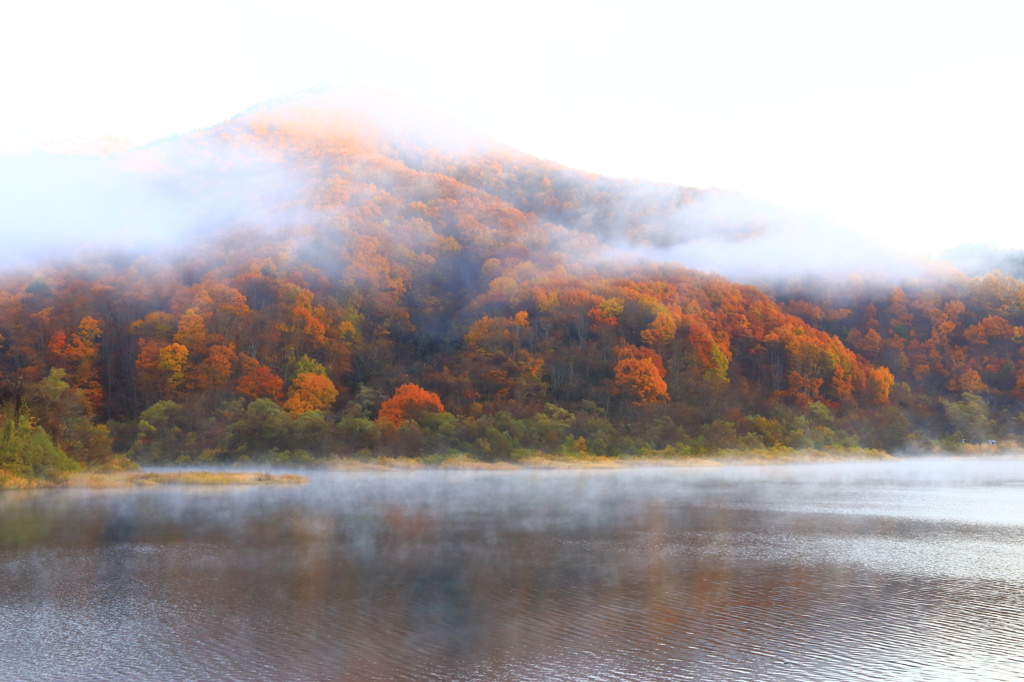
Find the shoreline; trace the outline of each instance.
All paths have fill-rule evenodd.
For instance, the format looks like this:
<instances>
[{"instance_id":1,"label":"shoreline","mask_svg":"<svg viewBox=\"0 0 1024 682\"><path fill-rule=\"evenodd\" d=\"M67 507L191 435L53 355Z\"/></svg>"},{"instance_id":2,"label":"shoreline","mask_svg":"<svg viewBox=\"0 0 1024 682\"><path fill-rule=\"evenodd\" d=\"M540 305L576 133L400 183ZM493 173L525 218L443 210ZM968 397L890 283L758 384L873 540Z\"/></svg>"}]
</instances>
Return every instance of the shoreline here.
<instances>
[{"instance_id":1,"label":"shoreline","mask_svg":"<svg viewBox=\"0 0 1024 682\"><path fill-rule=\"evenodd\" d=\"M986 457L1023 458L1024 454L1016 450L906 453L895 455L879 450L859 449L844 451L829 451L809 449L786 450L725 451L712 455L661 456L657 454L633 456L605 456L585 454L553 455L542 453L524 454L511 460L482 461L465 454L437 455L421 457L384 456L363 459L334 457L312 464L298 464L259 462L236 462L213 465L170 463L146 469L72 472L57 480L28 479L0 471L0 490L53 489L117 489L171 485L200 486L301 485L308 483L310 479L298 472L331 472L474 471L568 470L651 468L712 468L736 466L782 466L792 464L892 461L932 457L963 459ZM290 473L271 473L275 470L284 470Z\"/></svg>"},{"instance_id":2,"label":"shoreline","mask_svg":"<svg viewBox=\"0 0 1024 682\"><path fill-rule=\"evenodd\" d=\"M652 467L671 467L678 468L759 465L777 465L824 462L897 460L896 456L877 450L860 450L845 452L832 452L806 449L789 451L724 451L718 455L698 456L616 456L578 455L556 456L539 453L515 459L489 462L474 459L466 455L455 455L418 458L392 457L380 457L373 459L338 459L313 468L317 470L338 471L396 471L430 469L445 470L498 470L551 469L610 469Z\"/></svg>"}]
</instances>

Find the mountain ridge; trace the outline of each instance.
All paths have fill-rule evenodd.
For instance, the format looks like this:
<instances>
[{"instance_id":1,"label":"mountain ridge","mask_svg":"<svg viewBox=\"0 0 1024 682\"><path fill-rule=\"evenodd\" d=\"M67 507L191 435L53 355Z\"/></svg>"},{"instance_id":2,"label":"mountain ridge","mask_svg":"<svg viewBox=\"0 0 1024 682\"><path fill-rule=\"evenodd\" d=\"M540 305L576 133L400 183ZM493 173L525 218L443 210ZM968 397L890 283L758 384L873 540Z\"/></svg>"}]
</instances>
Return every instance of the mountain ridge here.
<instances>
[{"instance_id":1,"label":"mountain ridge","mask_svg":"<svg viewBox=\"0 0 1024 682\"><path fill-rule=\"evenodd\" d=\"M7 393L4 422L19 425L19 405L28 405L58 447L86 462L107 448L147 461L276 457L286 462L355 454L467 452L483 459L508 459L523 451L694 454L729 448L927 448L968 439L1014 438L1022 425L1011 409L1023 391L1024 285L1008 277L865 285L844 298L799 279L783 280L770 292L636 252L697 244L760 246L779 229L780 219L764 208L695 221L693 210L732 194L600 178L499 147L466 155L387 131L366 133L366 120L335 120L301 101L264 109L117 157L155 196L176 198L155 205L168 227L189 226L191 243L138 258L131 249L88 263L67 263L9 275L0 282L0 377Z\"/></svg>"}]
</instances>

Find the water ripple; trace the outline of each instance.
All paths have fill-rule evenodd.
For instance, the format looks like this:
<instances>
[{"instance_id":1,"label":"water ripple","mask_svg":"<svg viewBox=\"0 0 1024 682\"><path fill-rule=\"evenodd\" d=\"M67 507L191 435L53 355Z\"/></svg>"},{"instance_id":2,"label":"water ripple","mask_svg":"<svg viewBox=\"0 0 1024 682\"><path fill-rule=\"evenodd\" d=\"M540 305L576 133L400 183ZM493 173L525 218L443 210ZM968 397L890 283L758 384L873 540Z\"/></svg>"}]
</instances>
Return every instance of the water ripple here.
<instances>
[{"instance_id":1,"label":"water ripple","mask_svg":"<svg viewBox=\"0 0 1024 682\"><path fill-rule=\"evenodd\" d=\"M148 490L113 494L0 497L0 671L17 680L410 680L528 682L535 680L1013 680L1024 670L1024 511L1015 495L1022 470L1005 463L964 483L924 476L853 475L850 469L800 469L815 485L799 485L787 471L694 474L685 472L539 472L324 476L303 490L190 494Z\"/></svg>"}]
</instances>

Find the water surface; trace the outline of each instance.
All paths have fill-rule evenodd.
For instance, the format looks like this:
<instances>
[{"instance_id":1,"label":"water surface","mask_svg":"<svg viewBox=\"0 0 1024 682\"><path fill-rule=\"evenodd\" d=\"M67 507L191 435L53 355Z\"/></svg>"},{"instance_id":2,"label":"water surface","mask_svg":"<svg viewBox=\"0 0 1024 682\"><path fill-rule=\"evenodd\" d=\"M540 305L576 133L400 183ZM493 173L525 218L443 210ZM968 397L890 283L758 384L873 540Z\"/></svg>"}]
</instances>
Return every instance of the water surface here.
<instances>
[{"instance_id":1,"label":"water surface","mask_svg":"<svg viewBox=\"0 0 1024 682\"><path fill-rule=\"evenodd\" d=\"M798 680L1019 679L1024 666L1024 460L939 460L762 467L505 472L443 471L314 474L306 487L190 488L0 492L0 667L6 679L33 680Z\"/></svg>"}]
</instances>

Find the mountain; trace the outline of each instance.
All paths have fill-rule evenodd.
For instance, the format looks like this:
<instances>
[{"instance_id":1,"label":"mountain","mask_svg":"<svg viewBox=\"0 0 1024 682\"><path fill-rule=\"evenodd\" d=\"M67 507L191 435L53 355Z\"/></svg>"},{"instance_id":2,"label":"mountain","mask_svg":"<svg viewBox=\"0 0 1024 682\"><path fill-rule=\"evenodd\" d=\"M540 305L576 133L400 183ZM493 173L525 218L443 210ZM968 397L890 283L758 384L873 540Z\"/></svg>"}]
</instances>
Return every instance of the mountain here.
<instances>
[{"instance_id":1,"label":"mountain","mask_svg":"<svg viewBox=\"0 0 1024 682\"><path fill-rule=\"evenodd\" d=\"M265 103L215 127L84 163L39 203L12 214L16 231L89 236L89 258L63 255L51 265L14 266L0 284L0 365L7 424L34 424L71 457L96 462L112 447L142 461L269 457L293 461L339 454L467 452L483 459L518 457L531 450L627 454L656 451L684 454L728 448L799 447L928 447L933 441L1015 436L1020 425L1003 410L1021 389L1018 281L946 279L941 291L920 287L912 300L889 284L865 284L844 298L847 285L790 277L820 273L820 268L797 269L764 290L687 267L687 256L745 254L773 264L790 237L805 241L820 226L777 208L722 192L603 178L532 158L386 95L323 90ZM67 159L33 158L41 168ZM836 269L823 251L818 266Z\"/></svg>"}]
</instances>

